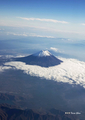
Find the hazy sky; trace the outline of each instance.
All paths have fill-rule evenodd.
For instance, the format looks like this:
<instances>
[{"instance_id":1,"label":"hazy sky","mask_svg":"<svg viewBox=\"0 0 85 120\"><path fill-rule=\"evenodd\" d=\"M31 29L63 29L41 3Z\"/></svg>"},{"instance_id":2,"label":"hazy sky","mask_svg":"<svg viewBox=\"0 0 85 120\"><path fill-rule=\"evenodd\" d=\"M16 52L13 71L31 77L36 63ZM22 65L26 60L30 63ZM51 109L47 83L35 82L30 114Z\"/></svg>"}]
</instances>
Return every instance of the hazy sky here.
<instances>
[{"instance_id":1,"label":"hazy sky","mask_svg":"<svg viewBox=\"0 0 85 120\"><path fill-rule=\"evenodd\" d=\"M41 78L44 72L45 78L50 77L48 78L53 78L53 76L56 80L58 75L59 80L64 80L72 82L74 81L77 84L83 85L84 89L85 87L85 83L84 81L85 77L84 73L85 73L85 40L85 0L0 0L0 51L1 49L0 53L2 56L1 52L3 48L4 53L11 51L13 53L18 52L22 53L22 51L24 51L29 54L30 49L34 49L33 53L34 51L35 53L35 49L47 49L52 51L52 50L64 56L68 55L80 60L83 60L84 62L79 61L74 59L63 59L64 62L57 68L52 68L53 72L50 72L51 69L45 69L40 68L41 72L40 70L38 74L35 66L34 66L32 70L28 67L25 64L21 63L17 65L16 63L9 63L5 64L10 66L0 66L0 70L3 71L4 69L8 69L12 66L17 68L18 69L24 70L28 73L29 71L33 71L29 73L32 73L36 75L37 73ZM4 44L1 40L5 41ZM19 49L23 49L20 52Z\"/></svg>"},{"instance_id":2,"label":"hazy sky","mask_svg":"<svg viewBox=\"0 0 85 120\"><path fill-rule=\"evenodd\" d=\"M60 38L83 39L84 41L85 37L85 0L0 0L0 33L1 39L13 38L15 35L16 37L23 36L25 37L28 36L44 37L51 38Z\"/></svg>"}]
</instances>

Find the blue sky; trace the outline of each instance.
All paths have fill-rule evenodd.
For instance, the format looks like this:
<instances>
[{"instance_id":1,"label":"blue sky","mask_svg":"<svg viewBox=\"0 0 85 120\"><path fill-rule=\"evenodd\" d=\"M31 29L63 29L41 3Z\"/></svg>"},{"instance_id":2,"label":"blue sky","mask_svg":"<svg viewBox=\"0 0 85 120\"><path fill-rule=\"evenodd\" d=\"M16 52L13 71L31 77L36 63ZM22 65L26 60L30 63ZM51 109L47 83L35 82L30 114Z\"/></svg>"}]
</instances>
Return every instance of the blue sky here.
<instances>
[{"instance_id":1,"label":"blue sky","mask_svg":"<svg viewBox=\"0 0 85 120\"><path fill-rule=\"evenodd\" d=\"M17 36L25 36L23 37L30 36L34 36L39 37L39 36L43 37L62 38L81 39L85 39L85 14L84 16L85 9L84 4L85 6L85 1L83 0L4 0L0 0L0 31L1 39L4 39L12 37L16 35ZM8 26L8 30L7 28ZM10 26L10 30L9 28Z\"/></svg>"}]
</instances>

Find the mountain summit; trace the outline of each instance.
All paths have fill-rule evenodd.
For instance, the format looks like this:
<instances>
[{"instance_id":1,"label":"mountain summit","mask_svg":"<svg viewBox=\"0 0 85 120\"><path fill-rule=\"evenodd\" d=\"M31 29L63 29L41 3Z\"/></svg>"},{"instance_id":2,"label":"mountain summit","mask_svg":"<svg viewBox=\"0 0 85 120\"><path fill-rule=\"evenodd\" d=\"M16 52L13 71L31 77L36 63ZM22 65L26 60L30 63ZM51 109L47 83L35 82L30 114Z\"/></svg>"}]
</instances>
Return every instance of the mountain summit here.
<instances>
[{"instance_id":1,"label":"mountain summit","mask_svg":"<svg viewBox=\"0 0 85 120\"><path fill-rule=\"evenodd\" d=\"M42 67L48 67L58 65L62 62L64 62L60 60L53 55L48 51L47 50L43 50L41 51L36 53L25 57L17 58L14 60L24 62L27 64L32 65L38 65Z\"/></svg>"},{"instance_id":2,"label":"mountain summit","mask_svg":"<svg viewBox=\"0 0 85 120\"><path fill-rule=\"evenodd\" d=\"M49 51L45 50L41 50L41 51L34 54L33 53L34 56L43 57L50 56L51 54Z\"/></svg>"}]
</instances>

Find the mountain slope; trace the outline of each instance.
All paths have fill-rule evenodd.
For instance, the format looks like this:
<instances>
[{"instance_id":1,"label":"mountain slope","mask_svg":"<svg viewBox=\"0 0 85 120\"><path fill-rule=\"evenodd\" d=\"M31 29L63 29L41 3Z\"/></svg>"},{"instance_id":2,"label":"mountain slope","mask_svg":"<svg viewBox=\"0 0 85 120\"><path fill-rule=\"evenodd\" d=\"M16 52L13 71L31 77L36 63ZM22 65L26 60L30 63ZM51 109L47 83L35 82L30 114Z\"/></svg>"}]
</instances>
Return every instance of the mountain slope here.
<instances>
[{"instance_id":1,"label":"mountain slope","mask_svg":"<svg viewBox=\"0 0 85 120\"><path fill-rule=\"evenodd\" d=\"M40 52L30 55L26 57L18 58L14 59L17 61L25 62L27 64L34 65L38 65L42 67L48 67L58 65L62 62L64 62L60 60L53 55L48 51L40 51Z\"/></svg>"}]
</instances>

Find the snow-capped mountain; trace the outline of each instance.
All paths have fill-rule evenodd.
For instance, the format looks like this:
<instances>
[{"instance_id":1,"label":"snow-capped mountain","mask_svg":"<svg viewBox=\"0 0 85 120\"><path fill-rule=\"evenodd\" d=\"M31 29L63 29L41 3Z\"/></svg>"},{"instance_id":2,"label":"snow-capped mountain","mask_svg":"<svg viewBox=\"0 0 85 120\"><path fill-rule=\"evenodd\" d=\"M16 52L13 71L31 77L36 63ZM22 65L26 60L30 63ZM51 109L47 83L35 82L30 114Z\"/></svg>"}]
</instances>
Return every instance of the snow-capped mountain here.
<instances>
[{"instance_id":1,"label":"snow-capped mountain","mask_svg":"<svg viewBox=\"0 0 85 120\"><path fill-rule=\"evenodd\" d=\"M60 60L53 55L48 51L47 50L43 50L41 51L36 53L25 57L17 58L14 60L24 62L27 64L32 65L38 65L42 67L48 67L58 65L62 62L64 62Z\"/></svg>"},{"instance_id":2,"label":"snow-capped mountain","mask_svg":"<svg viewBox=\"0 0 85 120\"><path fill-rule=\"evenodd\" d=\"M45 50L41 50L41 51L34 54L32 55L42 57L50 56L51 54L49 51Z\"/></svg>"}]
</instances>

